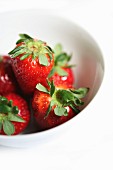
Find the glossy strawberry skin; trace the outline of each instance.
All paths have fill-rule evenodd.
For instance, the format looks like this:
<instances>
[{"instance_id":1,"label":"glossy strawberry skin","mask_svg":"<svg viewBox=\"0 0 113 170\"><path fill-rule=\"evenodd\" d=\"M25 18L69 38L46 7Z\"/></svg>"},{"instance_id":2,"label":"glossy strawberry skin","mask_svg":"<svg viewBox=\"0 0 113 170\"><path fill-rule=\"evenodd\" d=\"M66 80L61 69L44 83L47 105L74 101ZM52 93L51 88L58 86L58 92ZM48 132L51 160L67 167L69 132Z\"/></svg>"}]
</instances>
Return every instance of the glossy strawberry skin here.
<instances>
[{"instance_id":1,"label":"glossy strawberry skin","mask_svg":"<svg viewBox=\"0 0 113 170\"><path fill-rule=\"evenodd\" d=\"M48 117L45 118L46 113L50 103L51 99L50 95L43 92L39 92L37 89L34 94L34 96L32 102L32 106L34 111L34 115L36 119L37 123L39 127L39 130L44 130L52 128L57 126L69 120L75 116L76 115L75 111L73 111L70 107L66 107L68 111L68 116L59 116L55 115L54 110L52 109L48 116Z\"/></svg>"},{"instance_id":2,"label":"glossy strawberry skin","mask_svg":"<svg viewBox=\"0 0 113 170\"><path fill-rule=\"evenodd\" d=\"M10 93L4 96L9 100L12 100L13 102L13 106L17 106L19 110L19 111L18 115L26 121L24 122L19 123L21 122L14 122L12 121L13 124L15 128L15 133L12 135L16 135L22 132L23 132L24 129L28 126L30 119L30 114L27 103L24 99L15 93ZM5 132L4 134L3 129L0 133L1 134L5 135Z\"/></svg>"},{"instance_id":3,"label":"glossy strawberry skin","mask_svg":"<svg viewBox=\"0 0 113 170\"><path fill-rule=\"evenodd\" d=\"M54 63L54 62L53 58L50 62L50 58L46 53L47 59L48 57L49 64L48 66L44 66L40 64L39 65L39 61L37 57L34 61L34 59L32 59L32 55L31 55L27 58L23 60L19 60L21 59L19 58L23 56L21 55L17 57L12 59L12 66L16 77L19 84L21 88L25 94L32 94L34 92L36 84L39 83L44 84L42 85L47 86L47 84L46 79L52 68Z\"/></svg>"},{"instance_id":4,"label":"glossy strawberry skin","mask_svg":"<svg viewBox=\"0 0 113 170\"><path fill-rule=\"evenodd\" d=\"M0 65L0 94L3 95L9 93L18 91L17 90L17 82L16 82L14 74L12 69L11 62L11 58L8 56L4 56L1 58Z\"/></svg>"},{"instance_id":5,"label":"glossy strawberry skin","mask_svg":"<svg viewBox=\"0 0 113 170\"><path fill-rule=\"evenodd\" d=\"M55 85L56 86L62 88L62 87L65 88L72 88L74 84L75 81L73 71L71 68L62 67L63 70L67 72L68 75L66 76L61 76L57 73L56 73L49 79L52 80L53 80Z\"/></svg>"}]
</instances>

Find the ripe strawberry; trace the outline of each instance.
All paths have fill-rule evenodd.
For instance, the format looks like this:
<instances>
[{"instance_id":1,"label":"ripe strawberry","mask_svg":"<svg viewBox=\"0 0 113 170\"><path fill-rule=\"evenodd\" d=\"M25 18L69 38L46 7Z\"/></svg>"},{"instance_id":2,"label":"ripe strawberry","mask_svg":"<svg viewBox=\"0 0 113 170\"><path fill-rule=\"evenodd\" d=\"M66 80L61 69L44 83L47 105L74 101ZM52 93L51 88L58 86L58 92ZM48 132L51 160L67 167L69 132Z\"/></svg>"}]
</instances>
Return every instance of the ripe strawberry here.
<instances>
[{"instance_id":1,"label":"ripe strawberry","mask_svg":"<svg viewBox=\"0 0 113 170\"><path fill-rule=\"evenodd\" d=\"M25 34L20 34L21 39L18 40L16 44L18 45L10 52L8 53L11 55L12 61L12 65L15 75L20 86L24 93L29 94L33 93L35 89L37 83L41 83L44 85L46 85L46 79L52 68L54 63L53 56L53 52L51 48L44 42L43 41L34 39L29 36Z\"/></svg>"},{"instance_id":2,"label":"ripe strawberry","mask_svg":"<svg viewBox=\"0 0 113 170\"><path fill-rule=\"evenodd\" d=\"M39 89L35 91L32 103L32 105L34 112L35 117L38 124L40 128L40 130L43 130L51 128L61 124L67 121L79 113L79 108L78 110L79 105L82 105L83 103L81 100L81 98L85 97L89 89L87 88L80 88L76 90L74 89L60 89L55 87L52 80L51 84L49 81L50 90L49 90L40 84L37 84L36 88Z\"/></svg>"},{"instance_id":3,"label":"ripe strawberry","mask_svg":"<svg viewBox=\"0 0 113 170\"><path fill-rule=\"evenodd\" d=\"M0 56L0 93L1 95L6 94L12 92L16 92L17 90L17 82L16 82L14 74L12 69L11 62L11 58L8 56Z\"/></svg>"},{"instance_id":4,"label":"ripe strawberry","mask_svg":"<svg viewBox=\"0 0 113 170\"><path fill-rule=\"evenodd\" d=\"M74 65L69 65L68 62L70 61L71 57L71 55L66 54L68 53L63 52L61 44L56 44L55 49L54 47L54 52L55 62L54 66L49 75L48 77L48 79L49 77L51 82L53 79L55 86L63 87L62 86L62 84L64 89L64 87L67 88L72 88L74 83L74 77L73 72L71 67Z\"/></svg>"},{"instance_id":5,"label":"ripe strawberry","mask_svg":"<svg viewBox=\"0 0 113 170\"><path fill-rule=\"evenodd\" d=\"M4 97L0 96L0 134L9 135L14 135L18 134L24 130L27 126L29 122L30 118L30 112L29 112L27 104L25 100L18 95L14 93L10 93Z\"/></svg>"}]
</instances>

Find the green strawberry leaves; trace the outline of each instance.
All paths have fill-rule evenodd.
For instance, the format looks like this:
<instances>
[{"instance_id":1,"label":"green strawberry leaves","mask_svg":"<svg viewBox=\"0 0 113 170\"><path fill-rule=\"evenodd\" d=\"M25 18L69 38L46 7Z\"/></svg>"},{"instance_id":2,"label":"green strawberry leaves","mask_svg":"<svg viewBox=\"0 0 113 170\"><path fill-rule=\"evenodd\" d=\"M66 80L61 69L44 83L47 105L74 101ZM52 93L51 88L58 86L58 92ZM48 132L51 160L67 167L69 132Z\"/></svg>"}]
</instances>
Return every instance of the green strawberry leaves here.
<instances>
[{"instance_id":1,"label":"green strawberry leaves","mask_svg":"<svg viewBox=\"0 0 113 170\"><path fill-rule=\"evenodd\" d=\"M50 72L48 76L48 78L50 78L56 73L60 75L61 76L68 76L68 73L63 69L59 66L54 66Z\"/></svg>"},{"instance_id":2,"label":"green strawberry leaves","mask_svg":"<svg viewBox=\"0 0 113 170\"><path fill-rule=\"evenodd\" d=\"M85 97L89 90L89 88L81 88L74 90L73 89L69 90L73 93L74 93L74 94L77 98L81 98L80 99Z\"/></svg>"},{"instance_id":3,"label":"green strawberry leaves","mask_svg":"<svg viewBox=\"0 0 113 170\"><path fill-rule=\"evenodd\" d=\"M16 122L25 122L25 120L20 117L20 116L12 114L9 114L8 116L8 120Z\"/></svg>"},{"instance_id":4,"label":"green strawberry leaves","mask_svg":"<svg viewBox=\"0 0 113 170\"><path fill-rule=\"evenodd\" d=\"M34 39L33 38L26 34L19 34L20 38L16 43L17 44L21 43L25 41L26 41L26 39L30 40Z\"/></svg>"},{"instance_id":5,"label":"green strawberry leaves","mask_svg":"<svg viewBox=\"0 0 113 170\"><path fill-rule=\"evenodd\" d=\"M48 76L48 78L50 78L54 75L56 71L56 67L54 66L50 72Z\"/></svg>"},{"instance_id":6,"label":"green strawberry leaves","mask_svg":"<svg viewBox=\"0 0 113 170\"><path fill-rule=\"evenodd\" d=\"M84 103L81 99L85 97L87 94L89 90L89 88L70 89L59 89L55 88L53 81L52 82L48 81L47 82L50 88L50 90L49 90L42 85L41 84L37 84L36 88L40 91L41 91L50 95L51 97L51 101L45 116L46 119L47 117L48 116L52 109L53 106L55 115L60 116L67 116L68 114L66 107L69 106L77 113L81 112L80 111L78 108L78 106L80 106L84 104Z\"/></svg>"},{"instance_id":7,"label":"green strawberry leaves","mask_svg":"<svg viewBox=\"0 0 113 170\"><path fill-rule=\"evenodd\" d=\"M57 73L61 76L68 76L68 74L65 70L58 66L55 67L57 68L55 68Z\"/></svg>"},{"instance_id":8,"label":"green strawberry leaves","mask_svg":"<svg viewBox=\"0 0 113 170\"><path fill-rule=\"evenodd\" d=\"M48 91L48 89L41 84L39 82L36 86L36 89L40 91L45 93L50 94L51 97L53 95L55 91L55 87L53 81L51 82L47 80L47 82L50 88L50 91Z\"/></svg>"},{"instance_id":9,"label":"green strawberry leaves","mask_svg":"<svg viewBox=\"0 0 113 170\"><path fill-rule=\"evenodd\" d=\"M5 134L10 135L14 134L15 130L14 125L8 120L4 120L3 125L3 129L5 133Z\"/></svg>"},{"instance_id":10,"label":"green strawberry leaves","mask_svg":"<svg viewBox=\"0 0 113 170\"><path fill-rule=\"evenodd\" d=\"M1 103L5 104L9 101L4 97L0 96L0 105ZM11 102L10 103L11 105Z\"/></svg>"},{"instance_id":11,"label":"green strawberry leaves","mask_svg":"<svg viewBox=\"0 0 113 170\"><path fill-rule=\"evenodd\" d=\"M23 38L19 39L16 43L17 46L19 43L23 43L25 40L26 39L21 39Z\"/></svg>"},{"instance_id":12,"label":"green strawberry leaves","mask_svg":"<svg viewBox=\"0 0 113 170\"><path fill-rule=\"evenodd\" d=\"M12 112L14 114L18 114L19 111L17 106L13 106L12 104L12 100L8 101L5 97L0 96L0 113L5 113Z\"/></svg>"},{"instance_id":13,"label":"green strawberry leaves","mask_svg":"<svg viewBox=\"0 0 113 170\"><path fill-rule=\"evenodd\" d=\"M75 98L73 94L74 93L72 93L68 90L59 89L58 91L57 89L56 95L57 99L60 103L64 105L64 104L67 105L65 104L71 101L73 101L73 103Z\"/></svg>"},{"instance_id":14,"label":"green strawberry leaves","mask_svg":"<svg viewBox=\"0 0 113 170\"><path fill-rule=\"evenodd\" d=\"M55 45L54 50L55 56L57 56L61 54L62 52L62 45L59 43Z\"/></svg>"},{"instance_id":15,"label":"green strawberry leaves","mask_svg":"<svg viewBox=\"0 0 113 170\"><path fill-rule=\"evenodd\" d=\"M49 62L48 64L48 60L46 56L42 54L43 55L39 55L39 62L41 65L48 66Z\"/></svg>"},{"instance_id":16,"label":"green strawberry leaves","mask_svg":"<svg viewBox=\"0 0 113 170\"><path fill-rule=\"evenodd\" d=\"M2 130L2 121L0 119L0 130Z\"/></svg>"},{"instance_id":17,"label":"green strawberry leaves","mask_svg":"<svg viewBox=\"0 0 113 170\"><path fill-rule=\"evenodd\" d=\"M72 103L69 105L75 112L76 113L78 114L80 111L81 110L77 109L77 107L73 104Z\"/></svg>"},{"instance_id":18,"label":"green strawberry leaves","mask_svg":"<svg viewBox=\"0 0 113 170\"><path fill-rule=\"evenodd\" d=\"M13 50L9 52L10 55L14 54L23 49L24 49L24 46L19 46L13 49Z\"/></svg>"},{"instance_id":19,"label":"green strawberry leaves","mask_svg":"<svg viewBox=\"0 0 113 170\"><path fill-rule=\"evenodd\" d=\"M63 68L71 67L74 65L68 65L69 60L70 62L71 56L72 55L69 55L65 52L63 52L63 49L61 44L56 44L54 48L54 52L55 60L54 66L49 75L48 74L48 78L50 78L56 73L60 76L68 76L68 74Z\"/></svg>"},{"instance_id":20,"label":"green strawberry leaves","mask_svg":"<svg viewBox=\"0 0 113 170\"><path fill-rule=\"evenodd\" d=\"M65 67L70 60L71 59L71 55L69 55L66 53L62 52L62 53L56 56L55 59L55 65L58 65L63 67L64 66Z\"/></svg>"},{"instance_id":21,"label":"green strawberry leaves","mask_svg":"<svg viewBox=\"0 0 113 170\"><path fill-rule=\"evenodd\" d=\"M37 89L42 92L44 92L50 94L50 93L47 89L47 88L42 85L40 83L36 85L36 89Z\"/></svg>"},{"instance_id":22,"label":"green strawberry leaves","mask_svg":"<svg viewBox=\"0 0 113 170\"><path fill-rule=\"evenodd\" d=\"M19 111L18 107L17 106L13 106L13 102L12 100L8 100L7 98L0 96L0 130L2 130L3 128L4 133L8 135L10 135L14 134L15 130L15 128L12 122L12 121L15 122L25 122L25 120L18 115Z\"/></svg>"},{"instance_id":23,"label":"green strawberry leaves","mask_svg":"<svg viewBox=\"0 0 113 170\"><path fill-rule=\"evenodd\" d=\"M53 81L50 83L50 96L54 96L53 95L55 91L55 87Z\"/></svg>"},{"instance_id":24,"label":"green strawberry leaves","mask_svg":"<svg viewBox=\"0 0 113 170\"><path fill-rule=\"evenodd\" d=\"M20 38L23 39L34 39L31 37L27 34L19 34Z\"/></svg>"},{"instance_id":25,"label":"green strawberry leaves","mask_svg":"<svg viewBox=\"0 0 113 170\"><path fill-rule=\"evenodd\" d=\"M54 110L55 115L60 116L68 116L67 109L63 107L57 106Z\"/></svg>"},{"instance_id":26,"label":"green strawberry leaves","mask_svg":"<svg viewBox=\"0 0 113 170\"><path fill-rule=\"evenodd\" d=\"M24 54L21 58L20 56L20 60L24 60L25 59L30 56L29 55L27 52L26 54ZM20 55L18 52L17 56Z\"/></svg>"},{"instance_id":27,"label":"green strawberry leaves","mask_svg":"<svg viewBox=\"0 0 113 170\"><path fill-rule=\"evenodd\" d=\"M53 58L53 53L54 53L52 49L44 42L40 40L33 39L33 38L26 34L20 34L20 39L16 42L17 46L11 51L7 54L11 55L11 58L13 58L17 57L21 55L20 60L23 60L27 58L31 55L33 60L36 60L34 59L39 58L39 64L43 65L44 66L48 66L49 64L48 58L47 55L49 56L50 60L50 62ZM20 43L22 44L19 44Z\"/></svg>"},{"instance_id":28,"label":"green strawberry leaves","mask_svg":"<svg viewBox=\"0 0 113 170\"><path fill-rule=\"evenodd\" d=\"M5 113L13 111L12 110L12 108L4 104L0 105L0 113Z\"/></svg>"},{"instance_id":29,"label":"green strawberry leaves","mask_svg":"<svg viewBox=\"0 0 113 170\"><path fill-rule=\"evenodd\" d=\"M51 102L46 112L46 114L44 118L45 120L47 118L52 108Z\"/></svg>"},{"instance_id":30,"label":"green strawberry leaves","mask_svg":"<svg viewBox=\"0 0 113 170\"><path fill-rule=\"evenodd\" d=\"M61 44L56 44L54 48L55 62L55 66L60 66L65 67L66 64L67 66L67 64L70 60L71 59L71 55L69 55L65 52L63 52L63 49Z\"/></svg>"}]
</instances>

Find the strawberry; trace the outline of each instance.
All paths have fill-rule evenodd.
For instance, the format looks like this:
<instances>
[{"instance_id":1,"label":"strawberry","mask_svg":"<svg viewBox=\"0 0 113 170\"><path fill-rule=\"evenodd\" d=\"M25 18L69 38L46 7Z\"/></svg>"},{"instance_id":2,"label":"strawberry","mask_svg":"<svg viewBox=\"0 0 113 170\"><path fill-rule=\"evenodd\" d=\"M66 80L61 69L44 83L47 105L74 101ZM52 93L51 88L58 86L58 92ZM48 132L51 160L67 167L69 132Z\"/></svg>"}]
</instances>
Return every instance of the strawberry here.
<instances>
[{"instance_id":1,"label":"strawberry","mask_svg":"<svg viewBox=\"0 0 113 170\"><path fill-rule=\"evenodd\" d=\"M47 89L47 88L40 84L37 84L36 89L37 87L37 89L34 94L32 102L32 107L34 111L34 115L39 126L40 130L43 130L51 128L61 124L67 121L79 113L79 106L83 104L81 98L85 97L89 89L87 88L71 89L60 89L55 87L53 81L50 83L49 81L48 83L50 87L50 90Z\"/></svg>"},{"instance_id":2,"label":"strawberry","mask_svg":"<svg viewBox=\"0 0 113 170\"><path fill-rule=\"evenodd\" d=\"M12 92L16 92L17 90L17 82L16 82L14 74L12 69L11 62L11 58L8 56L0 56L0 93L1 95L6 94Z\"/></svg>"},{"instance_id":3,"label":"strawberry","mask_svg":"<svg viewBox=\"0 0 113 170\"><path fill-rule=\"evenodd\" d=\"M60 44L56 44L56 46L54 48L54 54L55 60L54 64L55 62L54 66L49 75L48 77L48 79L49 77L51 82L53 79L55 86L63 87L62 86L62 84L64 89L64 87L67 88L72 88L74 83L74 77L73 72L71 67L74 65L69 65L68 62L70 61L71 57L71 55L69 55L65 52L63 52L62 45Z\"/></svg>"},{"instance_id":4,"label":"strawberry","mask_svg":"<svg viewBox=\"0 0 113 170\"><path fill-rule=\"evenodd\" d=\"M36 84L39 83L43 83L41 84L46 85L46 79L52 68L54 63L53 54L53 52L51 48L44 42L40 40L33 39L33 38L26 34L20 34L20 36L21 38L16 42L17 46L10 52L8 53L11 55L12 61L12 66L16 77L19 84L21 88L25 94L31 94L34 92Z\"/></svg>"},{"instance_id":5,"label":"strawberry","mask_svg":"<svg viewBox=\"0 0 113 170\"><path fill-rule=\"evenodd\" d=\"M21 97L15 93L10 93L6 95L4 96L6 97L0 96L0 134L7 135L14 135L18 134L24 130L27 126L29 122L30 118L30 112L29 112L27 104L25 100Z\"/></svg>"}]
</instances>

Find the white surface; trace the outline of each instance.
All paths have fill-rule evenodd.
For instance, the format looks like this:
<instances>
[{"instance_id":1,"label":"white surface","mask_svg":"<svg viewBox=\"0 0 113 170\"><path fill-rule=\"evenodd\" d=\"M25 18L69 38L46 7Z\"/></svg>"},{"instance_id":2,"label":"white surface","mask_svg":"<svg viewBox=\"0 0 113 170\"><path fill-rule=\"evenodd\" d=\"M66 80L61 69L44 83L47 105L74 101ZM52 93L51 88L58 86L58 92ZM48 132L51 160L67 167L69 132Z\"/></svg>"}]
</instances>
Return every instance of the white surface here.
<instances>
[{"instance_id":1,"label":"white surface","mask_svg":"<svg viewBox=\"0 0 113 170\"><path fill-rule=\"evenodd\" d=\"M91 0L79 1L74 0L66 1L40 1L33 1L29 2L20 0L21 1L7 0L0 0L0 11L4 11L17 9L36 8L44 8L53 9L60 14L67 17L83 26L96 40L99 44L104 55L105 63L105 77L99 92L91 103L88 107L87 111L84 115L81 113L79 121L76 125L76 129L70 127L69 131L63 135L56 139L39 147L38 145L31 148L25 149L19 149L5 148L0 145L0 165L4 170L9 169L14 169L18 170L23 169L36 169L47 170L56 169L75 170L73 169L81 170L85 169L90 170L101 169L105 169L113 170L113 164L112 162L113 158L113 120L112 97L112 88L113 80L112 76L113 68L112 64L113 62L113 18L112 5L111 1L107 0L101 1L89 1ZM63 5L65 8L63 11Z\"/></svg>"}]
</instances>

